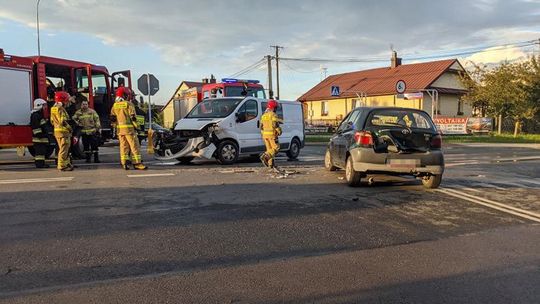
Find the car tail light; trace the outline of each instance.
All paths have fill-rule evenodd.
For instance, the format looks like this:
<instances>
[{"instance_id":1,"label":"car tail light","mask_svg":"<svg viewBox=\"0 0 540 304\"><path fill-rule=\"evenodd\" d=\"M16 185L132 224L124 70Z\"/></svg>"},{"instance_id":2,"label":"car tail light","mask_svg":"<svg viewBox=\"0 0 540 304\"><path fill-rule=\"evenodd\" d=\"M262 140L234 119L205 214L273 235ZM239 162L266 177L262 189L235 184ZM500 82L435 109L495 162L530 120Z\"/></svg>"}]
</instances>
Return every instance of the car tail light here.
<instances>
[{"instance_id":1,"label":"car tail light","mask_svg":"<svg viewBox=\"0 0 540 304\"><path fill-rule=\"evenodd\" d=\"M442 146L442 136L439 134L435 134L431 139L431 148L433 148L440 149Z\"/></svg>"},{"instance_id":2,"label":"car tail light","mask_svg":"<svg viewBox=\"0 0 540 304\"><path fill-rule=\"evenodd\" d=\"M361 146L368 147L372 147L373 145L373 138L370 132L364 131L357 131L354 136L354 139L357 144Z\"/></svg>"}]
</instances>

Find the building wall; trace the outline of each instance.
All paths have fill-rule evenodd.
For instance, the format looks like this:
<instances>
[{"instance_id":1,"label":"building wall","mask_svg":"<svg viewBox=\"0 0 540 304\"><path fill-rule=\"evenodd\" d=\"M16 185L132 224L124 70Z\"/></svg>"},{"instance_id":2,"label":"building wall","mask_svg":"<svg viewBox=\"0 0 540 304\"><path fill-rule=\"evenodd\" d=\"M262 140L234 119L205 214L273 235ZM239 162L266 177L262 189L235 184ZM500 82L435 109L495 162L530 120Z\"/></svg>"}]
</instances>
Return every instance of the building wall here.
<instances>
[{"instance_id":1,"label":"building wall","mask_svg":"<svg viewBox=\"0 0 540 304\"><path fill-rule=\"evenodd\" d=\"M163 111L164 121L164 127L169 128L171 128L175 122L179 119L179 115L180 111L178 108L178 103L173 99L177 98L182 95L185 91L189 89L189 85L188 87L185 83L182 83L182 84L177 90L173 96L172 100L170 100L166 106Z\"/></svg>"},{"instance_id":2,"label":"building wall","mask_svg":"<svg viewBox=\"0 0 540 304\"><path fill-rule=\"evenodd\" d=\"M447 72L440 76L431 86L431 87L440 88L457 89L462 90L466 90L466 88L461 82L459 79L459 75L455 73L449 72Z\"/></svg>"},{"instance_id":3,"label":"building wall","mask_svg":"<svg viewBox=\"0 0 540 304\"><path fill-rule=\"evenodd\" d=\"M353 107L355 99L358 106L381 107L392 106L425 110L430 116L432 111L431 98L426 92L423 99L409 100L398 98L394 95L374 96L370 96L364 99L352 98L326 100L329 114L325 116L321 115L322 101L316 101L306 102L307 111L306 112L306 121L311 124L335 125L350 112ZM472 107L468 104L462 102L462 109L463 115L458 115L458 102L461 96L453 94L439 94L439 115L450 117L463 117L472 115Z\"/></svg>"},{"instance_id":4,"label":"building wall","mask_svg":"<svg viewBox=\"0 0 540 304\"><path fill-rule=\"evenodd\" d=\"M174 102L171 102L167 104L167 106L163 109L162 114L163 112L163 123L164 123L163 127L167 128L171 128L174 123Z\"/></svg>"}]
</instances>

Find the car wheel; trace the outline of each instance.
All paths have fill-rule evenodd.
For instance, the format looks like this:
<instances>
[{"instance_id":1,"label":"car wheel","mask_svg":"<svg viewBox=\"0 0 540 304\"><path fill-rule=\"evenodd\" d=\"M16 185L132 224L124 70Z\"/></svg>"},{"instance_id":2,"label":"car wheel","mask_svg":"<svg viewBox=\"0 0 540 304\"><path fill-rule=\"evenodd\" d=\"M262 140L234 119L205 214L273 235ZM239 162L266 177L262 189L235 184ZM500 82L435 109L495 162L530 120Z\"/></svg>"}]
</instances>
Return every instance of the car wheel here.
<instances>
[{"instance_id":1,"label":"car wheel","mask_svg":"<svg viewBox=\"0 0 540 304\"><path fill-rule=\"evenodd\" d=\"M220 164L225 165L229 165L234 163L238 160L239 154L239 150L237 144L232 141L228 140L225 140L220 143L217 150L217 159Z\"/></svg>"},{"instance_id":2,"label":"car wheel","mask_svg":"<svg viewBox=\"0 0 540 304\"><path fill-rule=\"evenodd\" d=\"M438 188L442 181L442 174L434 174L436 175L432 175L422 178L422 182L424 187L429 189L433 189Z\"/></svg>"},{"instance_id":3,"label":"car wheel","mask_svg":"<svg viewBox=\"0 0 540 304\"><path fill-rule=\"evenodd\" d=\"M193 157L180 157L176 159L181 163L179 164L186 165L187 165L191 163L191 161L195 158Z\"/></svg>"},{"instance_id":4,"label":"car wheel","mask_svg":"<svg viewBox=\"0 0 540 304\"><path fill-rule=\"evenodd\" d=\"M291 142L289 150L286 154L290 160L294 160L297 159L300 153L300 147L301 145L298 139L296 138L294 138Z\"/></svg>"},{"instance_id":5,"label":"car wheel","mask_svg":"<svg viewBox=\"0 0 540 304\"><path fill-rule=\"evenodd\" d=\"M362 175L361 173L354 170L352 157L350 155L347 159L346 163L345 174L345 178L349 186L353 187L361 185L360 184Z\"/></svg>"},{"instance_id":6,"label":"car wheel","mask_svg":"<svg viewBox=\"0 0 540 304\"><path fill-rule=\"evenodd\" d=\"M325 168L329 171L336 171L338 168L336 166L335 167L331 158L331 154L329 149L327 149L325 155L324 164L325 162Z\"/></svg>"}]
</instances>

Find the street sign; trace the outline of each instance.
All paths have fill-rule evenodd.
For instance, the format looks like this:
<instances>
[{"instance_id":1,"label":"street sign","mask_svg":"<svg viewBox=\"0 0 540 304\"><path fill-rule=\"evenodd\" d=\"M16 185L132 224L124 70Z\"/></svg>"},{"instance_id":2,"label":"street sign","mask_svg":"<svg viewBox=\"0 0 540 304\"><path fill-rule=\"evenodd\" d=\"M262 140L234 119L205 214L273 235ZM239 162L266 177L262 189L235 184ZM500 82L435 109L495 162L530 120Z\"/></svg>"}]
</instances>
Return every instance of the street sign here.
<instances>
[{"instance_id":1,"label":"street sign","mask_svg":"<svg viewBox=\"0 0 540 304\"><path fill-rule=\"evenodd\" d=\"M402 94L404 93L406 89L406 85L405 81L401 80L400 80L396 82L396 91L398 94Z\"/></svg>"},{"instance_id":2,"label":"street sign","mask_svg":"<svg viewBox=\"0 0 540 304\"><path fill-rule=\"evenodd\" d=\"M156 94L159 90L159 82L157 78L152 74L144 74L139 78L137 82L139 91L144 95L148 95L152 96Z\"/></svg>"},{"instance_id":3,"label":"street sign","mask_svg":"<svg viewBox=\"0 0 540 304\"><path fill-rule=\"evenodd\" d=\"M332 86L331 89L331 96L339 96L340 94L340 90L339 86Z\"/></svg>"},{"instance_id":4,"label":"street sign","mask_svg":"<svg viewBox=\"0 0 540 304\"><path fill-rule=\"evenodd\" d=\"M403 98L409 100L414 100L423 99L423 93L421 92L418 92L414 93L405 93Z\"/></svg>"}]
</instances>

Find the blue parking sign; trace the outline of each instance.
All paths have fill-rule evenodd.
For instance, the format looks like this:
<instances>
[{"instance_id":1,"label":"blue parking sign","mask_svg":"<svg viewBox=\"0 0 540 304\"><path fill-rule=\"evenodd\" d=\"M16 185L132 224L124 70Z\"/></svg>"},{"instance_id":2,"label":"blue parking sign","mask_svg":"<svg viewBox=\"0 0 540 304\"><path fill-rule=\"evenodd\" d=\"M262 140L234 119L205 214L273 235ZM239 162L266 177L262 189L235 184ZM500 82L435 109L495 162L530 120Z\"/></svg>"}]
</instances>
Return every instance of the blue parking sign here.
<instances>
[{"instance_id":1,"label":"blue parking sign","mask_svg":"<svg viewBox=\"0 0 540 304\"><path fill-rule=\"evenodd\" d=\"M331 96L338 96L340 95L340 91L339 86L332 86L331 89Z\"/></svg>"}]
</instances>

